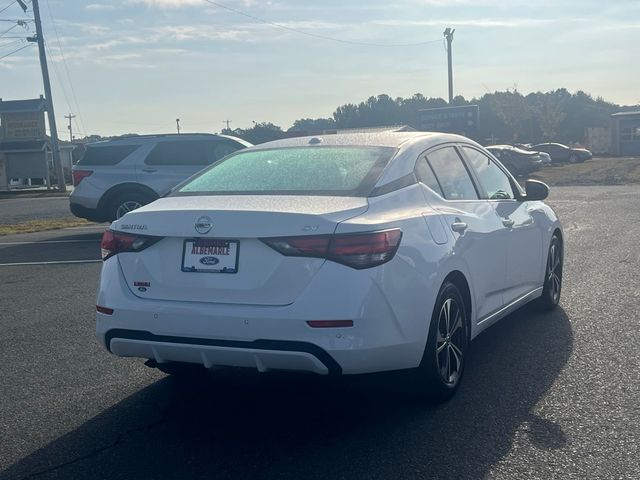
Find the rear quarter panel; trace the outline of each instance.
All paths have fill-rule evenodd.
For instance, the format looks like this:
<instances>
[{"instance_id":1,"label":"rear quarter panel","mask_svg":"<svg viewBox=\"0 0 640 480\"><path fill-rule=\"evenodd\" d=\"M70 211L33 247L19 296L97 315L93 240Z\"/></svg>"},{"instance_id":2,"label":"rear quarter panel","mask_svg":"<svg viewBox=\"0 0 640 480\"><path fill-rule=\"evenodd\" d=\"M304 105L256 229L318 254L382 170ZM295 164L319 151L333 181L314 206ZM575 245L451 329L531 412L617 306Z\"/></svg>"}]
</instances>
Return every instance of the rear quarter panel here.
<instances>
[{"instance_id":1,"label":"rear quarter panel","mask_svg":"<svg viewBox=\"0 0 640 480\"><path fill-rule=\"evenodd\" d=\"M364 214L340 223L335 233L346 233L401 228L403 235L398 252L392 261L378 267L361 271L369 275L386 302L391 315L388 321L394 323L398 332L406 342L411 344L412 356L418 365L422 356L426 342L432 313L440 286L443 280L443 266L449 254L450 244L445 232L445 244L436 243L434 237L441 243L443 230L433 236L429 229L426 217L432 217L439 223L438 214L426 204L419 185L417 184L382 196L369 198L369 208Z\"/></svg>"}]
</instances>

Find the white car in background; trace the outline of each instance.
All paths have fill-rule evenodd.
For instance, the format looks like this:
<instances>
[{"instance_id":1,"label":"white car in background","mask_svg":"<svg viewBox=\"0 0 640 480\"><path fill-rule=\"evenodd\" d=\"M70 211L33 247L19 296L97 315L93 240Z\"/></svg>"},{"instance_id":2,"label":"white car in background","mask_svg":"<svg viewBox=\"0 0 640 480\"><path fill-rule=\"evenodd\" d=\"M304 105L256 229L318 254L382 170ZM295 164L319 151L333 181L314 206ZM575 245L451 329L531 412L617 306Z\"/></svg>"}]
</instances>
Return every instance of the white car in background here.
<instances>
[{"instance_id":1,"label":"white car in background","mask_svg":"<svg viewBox=\"0 0 640 480\"><path fill-rule=\"evenodd\" d=\"M99 222L115 220L127 213L164 195L180 182L227 155L252 145L239 138L223 135L186 133L181 134L133 135L88 144L86 151L78 163L72 170L74 189L69 198L71 212L76 216Z\"/></svg>"},{"instance_id":2,"label":"white car in background","mask_svg":"<svg viewBox=\"0 0 640 480\"><path fill-rule=\"evenodd\" d=\"M496 159L472 140L456 135L416 132L332 135L281 140L239 151L176 187L172 193L115 221L102 239L103 265L97 301L97 336L114 355L151 359L148 363L172 374L186 371L188 365L209 368L221 366L249 367L260 371L294 370L328 374L350 374L413 369L413 388L438 400L449 398L457 389L465 367L470 340L504 316L532 300L545 310L556 307L560 297L564 248L562 228L552 209L543 203L549 188L540 182L528 181L524 191Z\"/></svg>"}]
</instances>

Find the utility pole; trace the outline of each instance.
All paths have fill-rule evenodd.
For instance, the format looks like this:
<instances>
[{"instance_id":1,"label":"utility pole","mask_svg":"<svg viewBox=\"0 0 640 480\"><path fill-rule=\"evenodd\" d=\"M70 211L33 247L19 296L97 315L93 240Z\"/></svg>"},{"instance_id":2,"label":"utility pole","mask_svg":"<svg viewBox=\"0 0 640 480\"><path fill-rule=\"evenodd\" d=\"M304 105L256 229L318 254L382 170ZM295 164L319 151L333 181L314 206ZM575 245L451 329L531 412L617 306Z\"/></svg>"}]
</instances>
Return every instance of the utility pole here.
<instances>
[{"instance_id":1,"label":"utility pole","mask_svg":"<svg viewBox=\"0 0 640 480\"><path fill-rule=\"evenodd\" d=\"M69 120L68 128L69 132L69 138L71 143L73 142L72 127L72 119L76 117L76 116L71 113L70 113L64 117Z\"/></svg>"},{"instance_id":2,"label":"utility pole","mask_svg":"<svg viewBox=\"0 0 640 480\"><path fill-rule=\"evenodd\" d=\"M52 97L49 74L45 52L44 42L38 0L32 0L32 5L36 29L36 37L30 37L28 41L35 41L38 43L39 55L43 80L49 125L54 166L58 182L58 190L62 192L66 192L66 186L58 141L56 123Z\"/></svg>"},{"instance_id":3,"label":"utility pole","mask_svg":"<svg viewBox=\"0 0 640 480\"><path fill-rule=\"evenodd\" d=\"M180 119L178 118L176 118L176 121L177 133L180 134Z\"/></svg>"},{"instance_id":4,"label":"utility pole","mask_svg":"<svg viewBox=\"0 0 640 480\"><path fill-rule=\"evenodd\" d=\"M230 120L226 120L221 123L226 124L226 129L227 131L230 130L230 123L232 123L232 121Z\"/></svg>"},{"instance_id":5,"label":"utility pole","mask_svg":"<svg viewBox=\"0 0 640 480\"><path fill-rule=\"evenodd\" d=\"M447 43L448 69L448 90L449 104L451 104L453 100L453 80L452 57L452 47L453 37L455 30L447 27L443 33Z\"/></svg>"}]
</instances>

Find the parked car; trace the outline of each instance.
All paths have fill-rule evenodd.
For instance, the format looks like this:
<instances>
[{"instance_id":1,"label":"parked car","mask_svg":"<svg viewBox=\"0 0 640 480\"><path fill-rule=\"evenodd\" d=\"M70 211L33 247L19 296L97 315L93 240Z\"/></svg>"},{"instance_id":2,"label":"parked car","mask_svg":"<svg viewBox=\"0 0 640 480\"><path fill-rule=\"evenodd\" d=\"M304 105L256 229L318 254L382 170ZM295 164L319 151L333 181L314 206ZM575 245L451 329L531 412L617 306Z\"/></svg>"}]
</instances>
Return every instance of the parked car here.
<instances>
[{"instance_id":1,"label":"parked car","mask_svg":"<svg viewBox=\"0 0 640 480\"><path fill-rule=\"evenodd\" d=\"M518 143L514 143L513 145L514 147L519 148L523 150L530 150L532 146L532 144L526 143L527 144Z\"/></svg>"},{"instance_id":2,"label":"parked car","mask_svg":"<svg viewBox=\"0 0 640 480\"><path fill-rule=\"evenodd\" d=\"M509 170L512 175L517 176L526 175L541 169L545 165L545 161L550 162L548 154L540 152L535 152L518 148L508 145L493 145L485 148L491 153Z\"/></svg>"},{"instance_id":3,"label":"parked car","mask_svg":"<svg viewBox=\"0 0 640 480\"><path fill-rule=\"evenodd\" d=\"M84 155L72 170L74 189L69 199L71 212L76 216L94 221L111 221L164 195L174 186L207 166L233 152L251 146L249 142L230 136L206 134L166 134L158 135L133 136L98 142L89 144Z\"/></svg>"},{"instance_id":4,"label":"parked car","mask_svg":"<svg viewBox=\"0 0 640 480\"><path fill-rule=\"evenodd\" d=\"M173 374L220 366L250 367L259 371L292 370L338 375L409 369L412 389L440 400L450 398L459 386L469 356L469 341L504 316L533 300L542 309L553 309L560 299L563 263L563 231L557 216L542 200L549 194L546 184L529 180L523 190L503 166L478 144L458 135L418 132L385 132L296 138L271 142L237 152L177 186L170 194L115 221L102 238L103 263L96 307L97 337L114 355L149 359L145 364Z\"/></svg>"},{"instance_id":5,"label":"parked car","mask_svg":"<svg viewBox=\"0 0 640 480\"><path fill-rule=\"evenodd\" d=\"M581 163L588 159L592 158L592 154L589 150L582 148L574 148L558 143L542 143L534 145L530 148L533 151L537 151L544 152L550 155L552 162L556 163L558 162Z\"/></svg>"}]
</instances>

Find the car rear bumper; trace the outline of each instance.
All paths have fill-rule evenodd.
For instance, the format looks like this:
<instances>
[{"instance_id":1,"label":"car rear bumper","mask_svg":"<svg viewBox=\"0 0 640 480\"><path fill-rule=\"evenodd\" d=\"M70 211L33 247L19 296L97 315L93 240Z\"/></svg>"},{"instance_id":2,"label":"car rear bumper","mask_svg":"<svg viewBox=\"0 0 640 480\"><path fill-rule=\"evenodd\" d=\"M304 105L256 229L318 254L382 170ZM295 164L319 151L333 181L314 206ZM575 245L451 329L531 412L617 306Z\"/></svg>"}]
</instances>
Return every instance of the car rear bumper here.
<instances>
[{"instance_id":1,"label":"car rear bumper","mask_svg":"<svg viewBox=\"0 0 640 480\"><path fill-rule=\"evenodd\" d=\"M96 312L96 333L99 340L111 353L122 356L152 359L158 362L186 362L200 364L208 368L219 366L251 367L260 370L293 370L327 374L355 374L412 368L419 365L426 341L428 322L423 309L420 315L403 321L373 281L353 281L351 289L338 288L318 275L306 291L293 304L282 306L239 305L142 299L135 296L125 282L117 258L113 257L104 263L97 304L114 310L112 315ZM308 324L309 320L353 320L353 327L313 328ZM335 264L326 269L340 269L343 275L350 276L346 267ZM429 303L436 300L425 294L419 300ZM362 271L352 270L354 277L363 278ZM335 278L336 272L332 271L327 278Z\"/></svg>"},{"instance_id":2,"label":"car rear bumper","mask_svg":"<svg viewBox=\"0 0 640 480\"><path fill-rule=\"evenodd\" d=\"M105 336L106 347L114 354L127 357L138 357L154 359L157 363L178 362L202 364L206 369L221 365L254 368L262 372L272 370L293 370L313 372L313 373L338 375L342 373L342 368L327 352L312 343L291 341L265 340L245 341L223 340L155 335L150 332L121 329L108 330Z\"/></svg>"}]
</instances>

